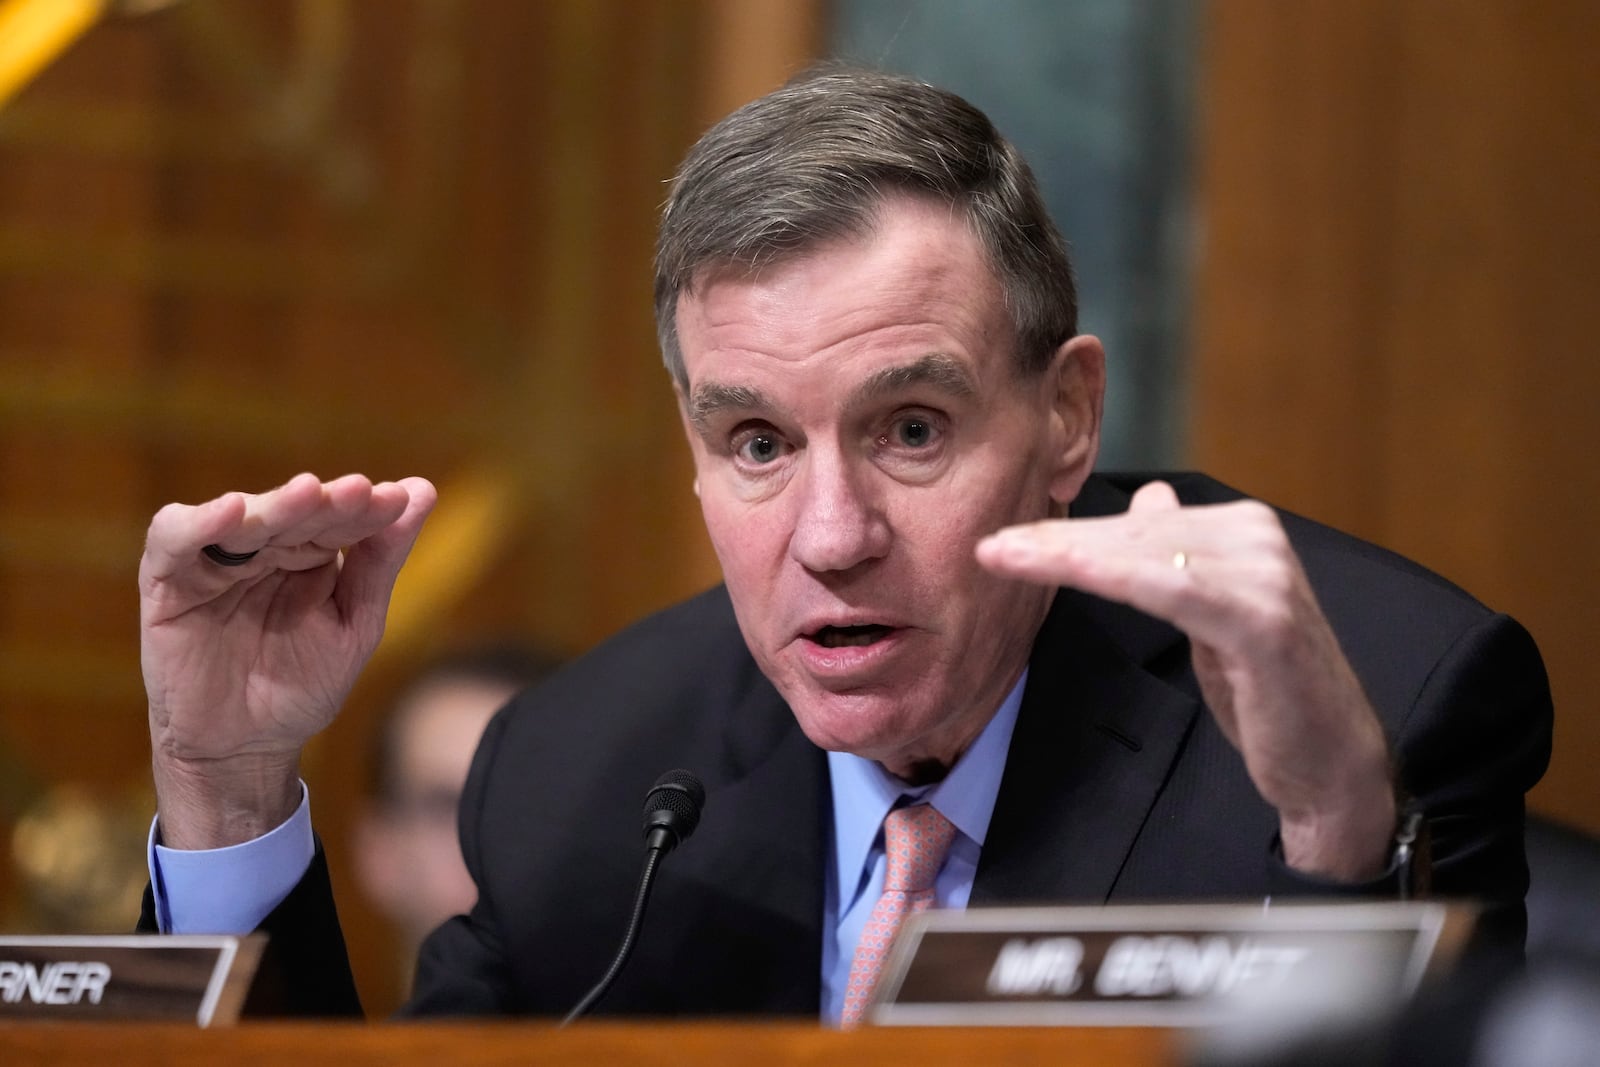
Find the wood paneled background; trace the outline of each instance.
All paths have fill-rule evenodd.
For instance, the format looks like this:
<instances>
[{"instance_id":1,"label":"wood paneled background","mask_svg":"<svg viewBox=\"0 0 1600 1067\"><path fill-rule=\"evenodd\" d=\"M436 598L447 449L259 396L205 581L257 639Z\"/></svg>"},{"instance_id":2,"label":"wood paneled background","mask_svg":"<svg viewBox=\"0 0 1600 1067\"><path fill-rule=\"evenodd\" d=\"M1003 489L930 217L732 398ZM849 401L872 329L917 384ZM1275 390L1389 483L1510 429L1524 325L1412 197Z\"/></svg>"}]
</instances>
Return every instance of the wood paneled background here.
<instances>
[{"instance_id":1,"label":"wood paneled background","mask_svg":"<svg viewBox=\"0 0 1600 1067\"><path fill-rule=\"evenodd\" d=\"M1600 508L1600 469L1592 436L1600 422L1600 363L1594 315L1600 286L1600 84L1592 65L1600 40L1600 6L1580 0L1446 2L1442 0L1218 0L1207 11L1198 148L1204 232L1195 291L1191 455L1193 464L1275 502L1351 530L1429 565L1528 626L1544 651L1557 706L1555 754L1534 805L1600 832L1600 790L1591 760L1600 759L1600 658L1595 652L1600 574L1593 545Z\"/></svg>"},{"instance_id":2,"label":"wood paneled background","mask_svg":"<svg viewBox=\"0 0 1600 1067\"><path fill-rule=\"evenodd\" d=\"M386 935L356 894L343 858L368 725L410 662L444 643L515 632L571 652L715 578L650 320L649 259L662 180L706 123L775 83L819 49L820 4L762 0L645 3L632 0L191 0L144 15L105 19L0 111L0 832L68 784L99 806L56 805L44 857L67 883L138 878L148 756L137 654L134 574L145 523L159 504L275 484L297 470L431 475L444 495L397 597L389 638L339 722L306 761L365 999L379 1013L395 1002ZM1599 484L1585 443L1598 391L1587 298L1600 287L1599 94L1588 60L1600 40L1600 8L1584 3L1218 0L1206 9L1198 138L1201 217L1192 371L1191 462L1250 490L1413 555L1526 621L1547 651L1560 707L1556 763L1538 804L1600 831L1600 800L1586 762L1600 754L1589 538ZM9 864L0 864L0 902L13 929L79 902L36 900ZM96 827L84 811L132 811L131 827Z\"/></svg>"}]
</instances>

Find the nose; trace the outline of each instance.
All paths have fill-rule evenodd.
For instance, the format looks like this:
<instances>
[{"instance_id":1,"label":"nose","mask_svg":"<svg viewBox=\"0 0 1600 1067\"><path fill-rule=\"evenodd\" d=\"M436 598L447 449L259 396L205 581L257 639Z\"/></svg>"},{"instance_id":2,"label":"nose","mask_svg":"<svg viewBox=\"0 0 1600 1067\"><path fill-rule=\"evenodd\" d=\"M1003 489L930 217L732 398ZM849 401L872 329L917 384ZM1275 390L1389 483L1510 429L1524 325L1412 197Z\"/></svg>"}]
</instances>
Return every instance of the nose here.
<instances>
[{"instance_id":1,"label":"nose","mask_svg":"<svg viewBox=\"0 0 1600 1067\"><path fill-rule=\"evenodd\" d=\"M887 555L891 538L888 520L872 493L872 474L868 471L855 471L839 454L812 447L796 499L796 512L789 554L806 569L815 573L848 571L864 562Z\"/></svg>"}]
</instances>

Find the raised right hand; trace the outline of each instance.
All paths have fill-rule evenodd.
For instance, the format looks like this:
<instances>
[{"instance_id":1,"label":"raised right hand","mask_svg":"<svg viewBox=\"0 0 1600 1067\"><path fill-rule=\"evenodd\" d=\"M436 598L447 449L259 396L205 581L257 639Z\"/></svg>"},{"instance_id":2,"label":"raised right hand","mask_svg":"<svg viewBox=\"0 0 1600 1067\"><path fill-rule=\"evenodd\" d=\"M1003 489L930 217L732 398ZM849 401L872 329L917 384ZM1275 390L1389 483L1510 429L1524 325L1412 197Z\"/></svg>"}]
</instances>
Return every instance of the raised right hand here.
<instances>
[{"instance_id":1,"label":"raised right hand","mask_svg":"<svg viewBox=\"0 0 1600 1067\"><path fill-rule=\"evenodd\" d=\"M199 506L167 505L152 520L140 568L141 642L162 842L174 848L212 848L252 839L284 821L298 803L298 759L305 742L331 722L381 636L395 579L437 497L433 486L421 477L375 484L357 474L326 482L305 473L262 495L231 493ZM259 552L250 562L231 567L216 564L201 552L210 543L232 553Z\"/></svg>"}]
</instances>

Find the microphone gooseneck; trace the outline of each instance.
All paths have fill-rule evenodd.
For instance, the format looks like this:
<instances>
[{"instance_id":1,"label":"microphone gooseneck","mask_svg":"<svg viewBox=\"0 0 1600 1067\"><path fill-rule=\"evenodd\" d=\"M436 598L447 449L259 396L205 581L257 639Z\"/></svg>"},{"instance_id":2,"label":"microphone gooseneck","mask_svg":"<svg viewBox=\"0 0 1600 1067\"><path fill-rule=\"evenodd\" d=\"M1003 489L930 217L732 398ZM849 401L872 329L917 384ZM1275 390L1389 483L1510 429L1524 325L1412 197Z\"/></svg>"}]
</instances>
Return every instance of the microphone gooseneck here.
<instances>
[{"instance_id":1,"label":"microphone gooseneck","mask_svg":"<svg viewBox=\"0 0 1600 1067\"><path fill-rule=\"evenodd\" d=\"M630 919L620 947L604 975L565 1017L560 1025L564 1027L587 1013L609 988L628 960L640 930L657 868L662 857L689 838L698 824L705 797L703 786L695 775L685 770L672 770L661 776L646 796L644 807L644 831L646 842L646 855Z\"/></svg>"}]
</instances>

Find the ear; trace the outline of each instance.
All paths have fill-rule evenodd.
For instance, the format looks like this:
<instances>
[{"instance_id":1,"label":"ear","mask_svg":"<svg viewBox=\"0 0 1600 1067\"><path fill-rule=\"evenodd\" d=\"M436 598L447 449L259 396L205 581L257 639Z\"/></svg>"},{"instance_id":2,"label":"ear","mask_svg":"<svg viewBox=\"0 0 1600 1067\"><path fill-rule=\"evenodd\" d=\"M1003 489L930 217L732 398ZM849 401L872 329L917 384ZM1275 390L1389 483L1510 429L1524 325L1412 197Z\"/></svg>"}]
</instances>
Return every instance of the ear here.
<instances>
[{"instance_id":1,"label":"ear","mask_svg":"<svg viewBox=\"0 0 1600 1067\"><path fill-rule=\"evenodd\" d=\"M1068 340L1058 348L1046 373L1046 388L1053 389L1052 408L1052 428L1053 471L1050 482L1050 497L1062 513L1079 492L1093 468L1100 445L1105 383L1105 360L1103 348L1097 337L1080 334Z\"/></svg>"}]
</instances>

